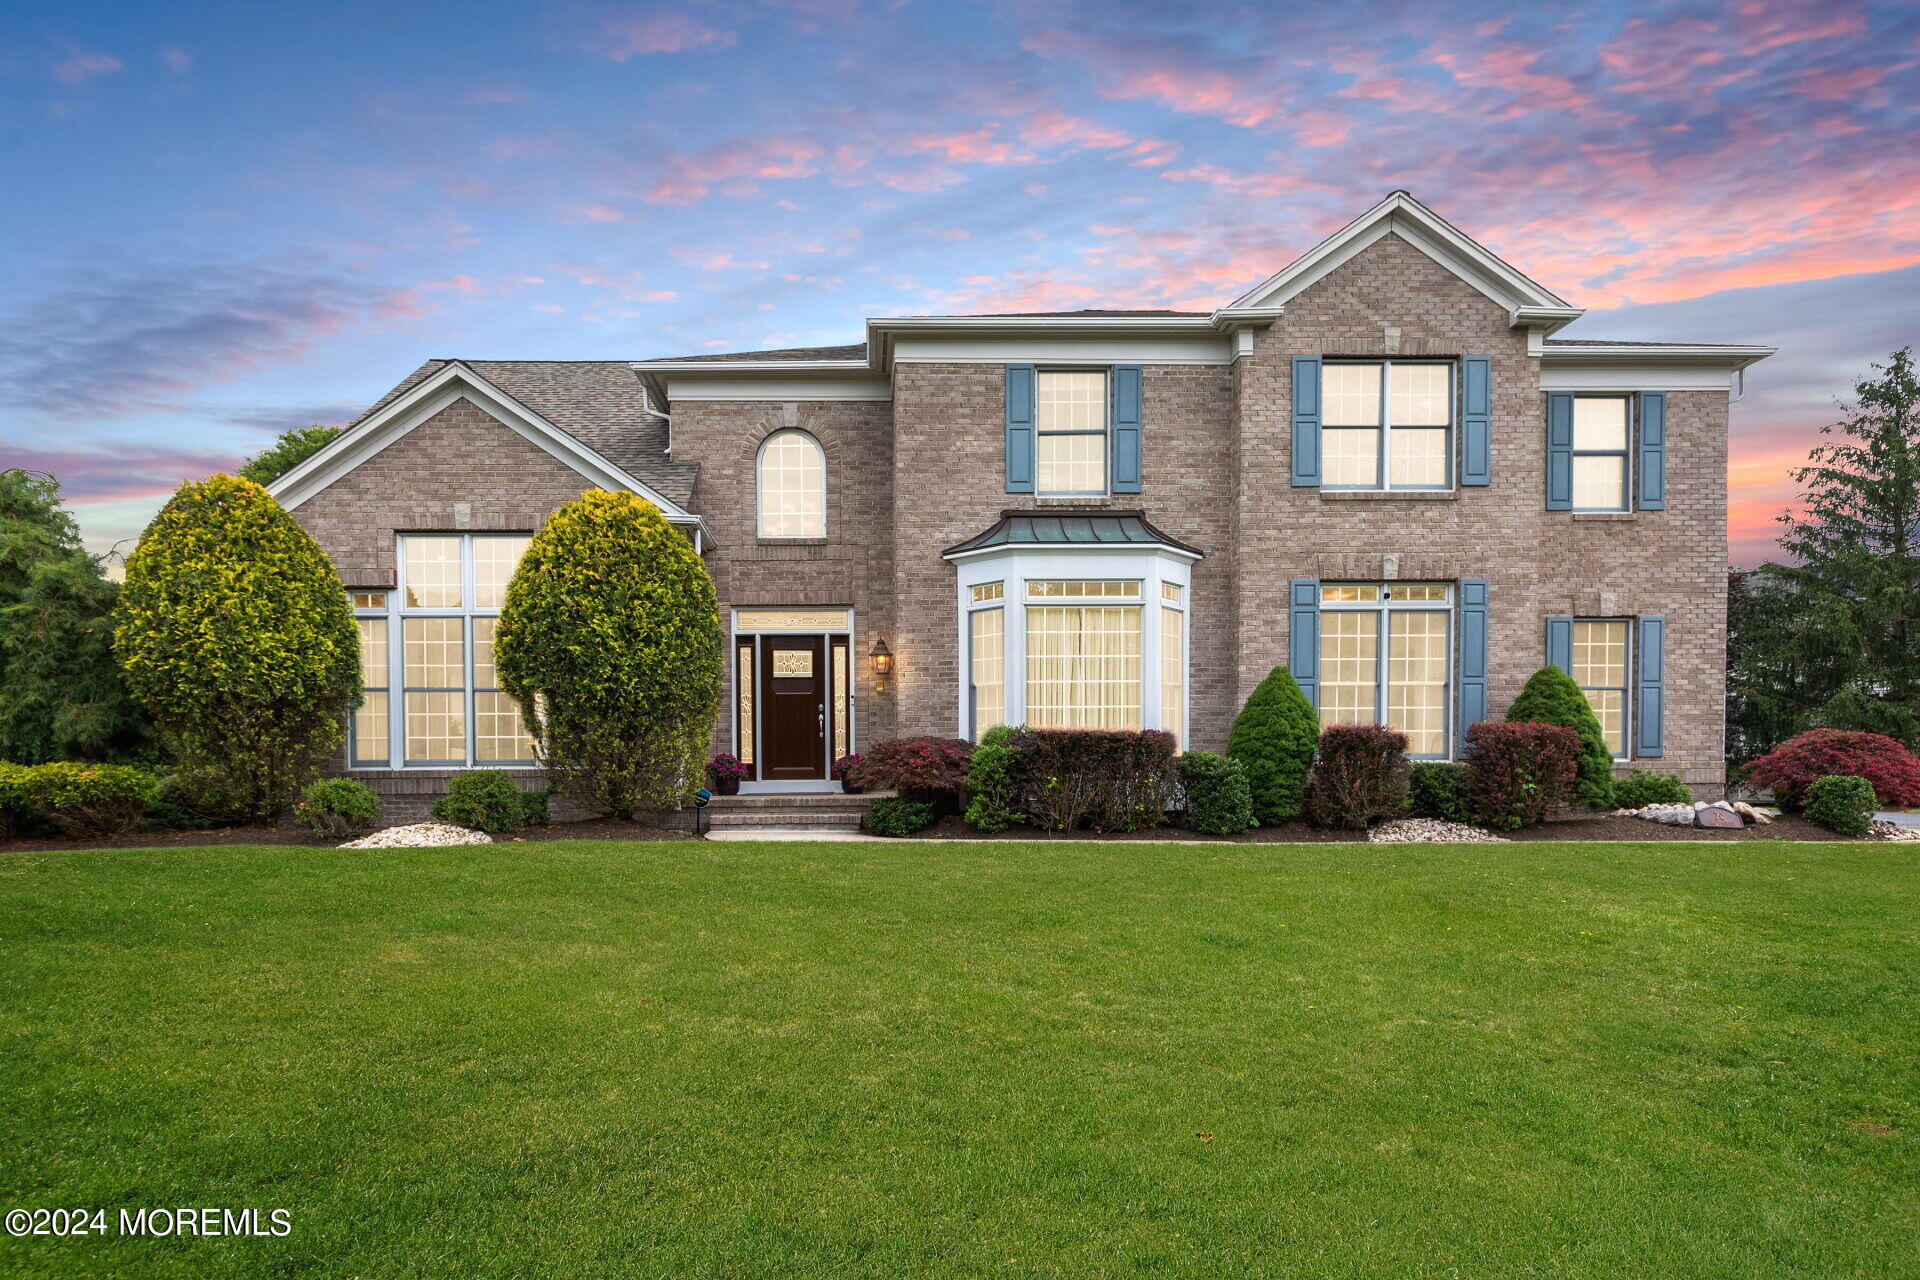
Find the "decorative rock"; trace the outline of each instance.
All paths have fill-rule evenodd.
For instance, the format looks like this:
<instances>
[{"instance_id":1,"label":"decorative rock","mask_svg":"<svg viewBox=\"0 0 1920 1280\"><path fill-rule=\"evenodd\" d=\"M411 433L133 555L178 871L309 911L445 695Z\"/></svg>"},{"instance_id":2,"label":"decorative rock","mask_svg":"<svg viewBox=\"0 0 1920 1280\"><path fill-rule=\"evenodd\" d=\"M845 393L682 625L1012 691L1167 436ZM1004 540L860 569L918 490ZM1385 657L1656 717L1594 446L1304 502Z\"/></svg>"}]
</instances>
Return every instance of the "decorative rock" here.
<instances>
[{"instance_id":1,"label":"decorative rock","mask_svg":"<svg viewBox=\"0 0 1920 1280\"><path fill-rule=\"evenodd\" d=\"M1734 801L1731 807L1751 824L1763 825L1770 824L1772 820L1764 811L1744 801Z\"/></svg>"},{"instance_id":2,"label":"decorative rock","mask_svg":"<svg viewBox=\"0 0 1920 1280\"><path fill-rule=\"evenodd\" d=\"M1895 823L1881 820L1871 823L1868 832L1868 838L1897 842L1920 842L1920 827L1905 827Z\"/></svg>"},{"instance_id":3,"label":"decorative rock","mask_svg":"<svg viewBox=\"0 0 1920 1280\"><path fill-rule=\"evenodd\" d=\"M1745 820L1735 811L1715 805L1710 805L1697 811L1696 817L1697 825L1702 828L1735 830L1744 829L1746 825Z\"/></svg>"},{"instance_id":4,"label":"decorative rock","mask_svg":"<svg viewBox=\"0 0 1920 1280\"><path fill-rule=\"evenodd\" d=\"M1436 819L1408 818L1383 823L1369 831L1369 841L1376 843L1454 843L1508 842L1505 838L1473 826Z\"/></svg>"},{"instance_id":5,"label":"decorative rock","mask_svg":"<svg viewBox=\"0 0 1920 1280\"><path fill-rule=\"evenodd\" d=\"M1690 804L1657 804L1640 809L1632 815L1647 820L1677 826L1691 826L1695 824L1697 810Z\"/></svg>"},{"instance_id":6,"label":"decorative rock","mask_svg":"<svg viewBox=\"0 0 1920 1280\"><path fill-rule=\"evenodd\" d=\"M356 849L452 846L493 843L492 837L485 833L445 823L428 822L388 828L339 846L345 849Z\"/></svg>"}]
</instances>

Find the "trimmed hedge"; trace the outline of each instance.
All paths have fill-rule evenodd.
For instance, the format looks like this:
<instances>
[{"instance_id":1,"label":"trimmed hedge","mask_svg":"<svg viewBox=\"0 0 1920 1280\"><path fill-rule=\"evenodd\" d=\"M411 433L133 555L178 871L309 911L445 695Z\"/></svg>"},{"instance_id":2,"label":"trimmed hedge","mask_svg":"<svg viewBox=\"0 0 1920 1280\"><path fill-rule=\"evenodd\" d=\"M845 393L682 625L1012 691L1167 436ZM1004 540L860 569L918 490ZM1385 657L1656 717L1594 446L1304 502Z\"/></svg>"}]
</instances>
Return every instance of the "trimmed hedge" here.
<instances>
[{"instance_id":1,"label":"trimmed hedge","mask_svg":"<svg viewBox=\"0 0 1920 1280\"><path fill-rule=\"evenodd\" d=\"M1564 726L1579 735L1576 779L1571 792L1571 803L1585 808L1600 809L1615 807L1612 755L1601 726L1585 694L1569 674L1550 664L1534 672L1509 708L1504 719L1510 723L1532 722Z\"/></svg>"},{"instance_id":2,"label":"trimmed hedge","mask_svg":"<svg viewBox=\"0 0 1920 1280\"><path fill-rule=\"evenodd\" d=\"M1185 803L1184 824L1188 829L1207 834L1226 835L1242 833L1253 825L1251 789L1240 761L1209 752L1190 751L1179 757L1178 776Z\"/></svg>"},{"instance_id":3,"label":"trimmed hedge","mask_svg":"<svg viewBox=\"0 0 1920 1280\"><path fill-rule=\"evenodd\" d=\"M1466 758L1475 817L1479 824L1495 831L1509 831L1541 822L1552 807L1566 802L1576 779L1580 739L1573 729L1539 722L1504 723L1483 721L1468 729Z\"/></svg>"},{"instance_id":4,"label":"trimmed hedge","mask_svg":"<svg viewBox=\"0 0 1920 1280\"><path fill-rule=\"evenodd\" d=\"M114 644L130 692L149 715L195 807L223 816L270 822L277 818L343 742L345 717L361 697L357 631L342 583L319 546L259 484L225 474L182 486L145 530L127 565L125 584L116 603Z\"/></svg>"},{"instance_id":5,"label":"trimmed hedge","mask_svg":"<svg viewBox=\"0 0 1920 1280\"><path fill-rule=\"evenodd\" d=\"M1920 807L1920 761L1898 740L1879 734L1822 728L1800 733L1748 765L1748 781L1755 787L1770 789L1783 808L1794 809L1803 806L1808 790L1818 778L1828 776L1859 776L1870 782L1882 807Z\"/></svg>"},{"instance_id":6,"label":"trimmed hedge","mask_svg":"<svg viewBox=\"0 0 1920 1280\"><path fill-rule=\"evenodd\" d=\"M1469 773L1465 765L1445 762L1412 761L1409 784L1409 803L1412 816L1462 823L1472 822L1473 806Z\"/></svg>"},{"instance_id":7,"label":"trimmed hedge","mask_svg":"<svg viewBox=\"0 0 1920 1280\"><path fill-rule=\"evenodd\" d=\"M41 816L66 835L76 838L111 837L137 830L161 790L160 778L147 770L133 766L54 762L25 768L13 785L28 811Z\"/></svg>"},{"instance_id":8,"label":"trimmed hedge","mask_svg":"<svg viewBox=\"0 0 1920 1280\"><path fill-rule=\"evenodd\" d=\"M1377 822L1401 816L1406 812L1410 769L1405 754L1409 742L1404 734L1382 725L1330 725L1320 736L1318 754L1306 795L1306 815L1316 826L1360 831Z\"/></svg>"},{"instance_id":9,"label":"trimmed hedge","mask_svg":"<svg viewBox=\"0 0 1920 1280\"><path fill-rule=\"evenodd\" d=\"M900 797L878 799L870 803L863 819L863 825L873 834L891 837L911 836L932 824L935 819L933 807L922 802Z\"/></svg>"},{"instance_id":10,"label":"trimmed hedge","mask_svg":"<svg viewBox=\"0 0 1920 1280\"><path fill-rule=\"evenodd\" d=\"M1286 668L1276 666L1254 691L1235 720L1229 735L1227 755L1241 763L1251 789L1255 820L1262 825L1277 825L1301 815L1306 787L1321 733L1318 714Z\"/></svg>"},{"instance_id":11,"label":"trimmed hedge","mask_svg":"<svg viewBox=\"0 0 1920 1280\"><path fill-rule=\"evenodd\" d=\"M11 839L22 833L35 819L37 811L27 797L25 785L32 766L0 762L0 839Z\"/></svg>"},{"instance_id":12,"label":"trimmed hedge","mask_svg":"<svg viewBox=\"0 0 1920 1280\"><path fill-rule=\"evenodd\" d=\"M434 817L453 824L494 834L504 833L532 824L545 824L548 797L545 791L524 791L500 770L476 769L458 772L450 779L447 792L432 803L431 812Z\"/></svg>"},{"instance_id":13,"label":"trimmed hedge","mask_svg":"<svg viewBox=\"0 0 1920 1280\"><path fill-rule=\"evenodd\" d=\"M1829 775L1815 780L1806 790L1804 814L1807 818L1843 836L1857 838L1867 834L1878 806L1876 791L1866 778L1850 775Z\"/></svg>"},{"instance_id":14,"label":"trimmed hedge","mask_svg":"<svg viewBox=\"0 0 1920 1280\"><path fill-rule=\"evenodd\" d=\"M1642 769L1634 769L1614 782L1614 803L1617 808L1638 809L1657 804L1691 804L1693 800L1692 792L1677 775L1660 773Z\"/></svg>"},{"instance_id":15,"label":"trimmed hedge","mask_svg":"<svg viewBox=\"0 0 1920 1280\"><path fill-rule=\"evenodd\" d=\"M371 827L377 818L380 806L379 796L363 783L353 779L334 777L317 780L308 786L294 809L295 818L316 835L339 839L349 838Z\"/></svg>"},{"instance_id":16,"label":"trimmed hedge","mask_svg":"<svg viewBox=\"0 0 1920 1280\"><path fill-rule=\"evenodd\" d=\"M1018 773L1025 779L1025 807L1034 825L1051 830L1132 831L1161 824L1176 787L1175 760L1176 744L1171 734L1158 730L1028 729L1015 733L1009 742L1018 759Z\"/></svg>"}]
</instances>

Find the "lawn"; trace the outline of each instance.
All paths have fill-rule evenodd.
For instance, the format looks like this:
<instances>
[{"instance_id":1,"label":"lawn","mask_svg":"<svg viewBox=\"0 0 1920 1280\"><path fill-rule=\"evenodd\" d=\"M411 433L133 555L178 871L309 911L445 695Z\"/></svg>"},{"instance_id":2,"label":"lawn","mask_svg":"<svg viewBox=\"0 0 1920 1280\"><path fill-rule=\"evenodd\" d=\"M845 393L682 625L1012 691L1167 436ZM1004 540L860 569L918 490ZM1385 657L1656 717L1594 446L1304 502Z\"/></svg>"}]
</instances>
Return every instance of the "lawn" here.
<instances>
[{"instance_id":1,"label":"lawn","mask_svg":"<svg viewBox=\"0 0 1920 1280\"><path fill-rule=\"evenodd\" d=\"M0 1238L5 1275L433 1277L1450 1277L1911 1277L1920 1274L1920 910L1914 850L1867 845L1146 846L556 842L475 849L358 852L279 846L0 856L0 1207L287 1209L285 1238Z\"/></svg>"}]
</instances>

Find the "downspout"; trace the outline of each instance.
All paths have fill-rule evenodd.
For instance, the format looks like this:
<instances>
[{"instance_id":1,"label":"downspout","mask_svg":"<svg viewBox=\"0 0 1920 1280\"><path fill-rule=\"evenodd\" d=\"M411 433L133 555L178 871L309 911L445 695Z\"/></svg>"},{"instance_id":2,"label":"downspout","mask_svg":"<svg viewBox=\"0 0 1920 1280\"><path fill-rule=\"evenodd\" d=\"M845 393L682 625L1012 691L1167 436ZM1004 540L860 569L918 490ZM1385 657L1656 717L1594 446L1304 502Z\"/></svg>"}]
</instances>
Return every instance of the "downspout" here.
<instances>
[{"instance_id":1,"label":"downspout","mask_svg":"<svg viewBox=\"0 0 1920 1280\"><path fill-rule=\"evenodd\" d=\"M669 414L651 408L651 395L647 381L641 379L642 401L641 411L667 423L667 446L662 452L667 455L671 455L673 446L672 435L672 419Z\"/></svg>"}]
</instances>

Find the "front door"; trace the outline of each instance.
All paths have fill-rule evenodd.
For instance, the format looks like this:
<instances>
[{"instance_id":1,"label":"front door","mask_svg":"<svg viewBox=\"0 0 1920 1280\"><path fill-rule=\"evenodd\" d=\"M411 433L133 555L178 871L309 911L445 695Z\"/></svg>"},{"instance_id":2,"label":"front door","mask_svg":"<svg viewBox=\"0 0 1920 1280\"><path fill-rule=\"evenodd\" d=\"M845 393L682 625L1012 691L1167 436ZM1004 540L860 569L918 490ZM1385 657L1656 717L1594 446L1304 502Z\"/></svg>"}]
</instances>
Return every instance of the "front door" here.
<instances>
[{"instance_id":1,"label":"front door","mask_svg":"<svg viewBox=\"0 0 1920 1280\"><path fill-rule=\"evenodd\" d=\"M826 776L826 705L827 678L824 639L817 635L765 635L760 637L762 705L759 775L762 780L819 780Z\"/></svg>"}]
</instances>

